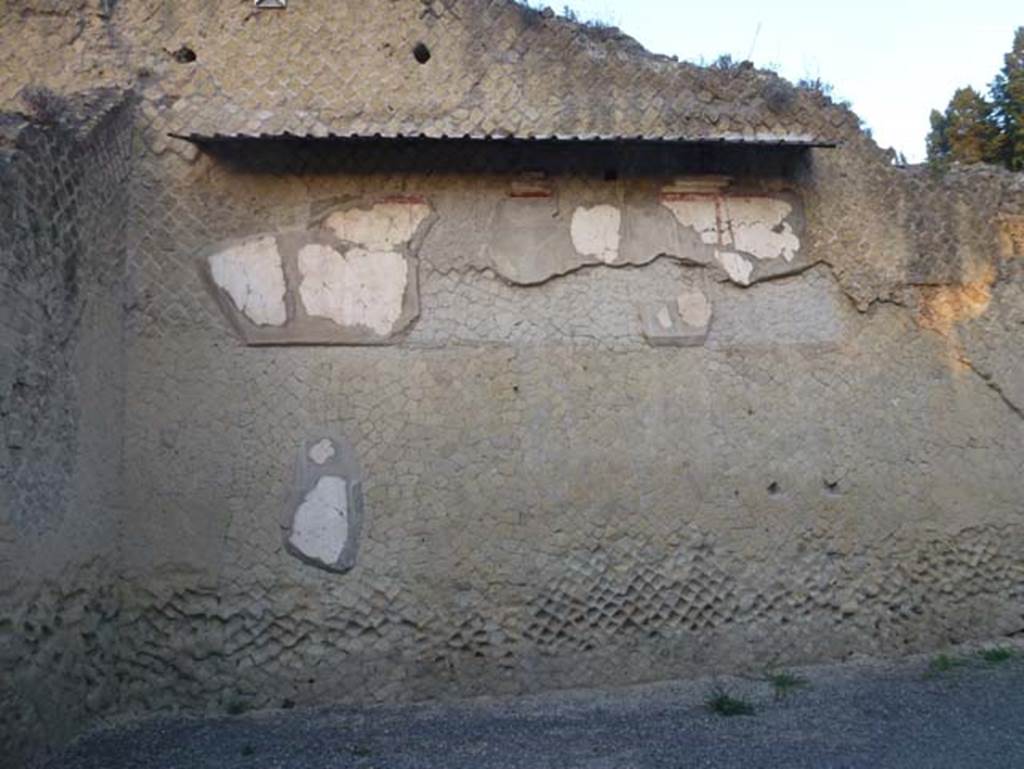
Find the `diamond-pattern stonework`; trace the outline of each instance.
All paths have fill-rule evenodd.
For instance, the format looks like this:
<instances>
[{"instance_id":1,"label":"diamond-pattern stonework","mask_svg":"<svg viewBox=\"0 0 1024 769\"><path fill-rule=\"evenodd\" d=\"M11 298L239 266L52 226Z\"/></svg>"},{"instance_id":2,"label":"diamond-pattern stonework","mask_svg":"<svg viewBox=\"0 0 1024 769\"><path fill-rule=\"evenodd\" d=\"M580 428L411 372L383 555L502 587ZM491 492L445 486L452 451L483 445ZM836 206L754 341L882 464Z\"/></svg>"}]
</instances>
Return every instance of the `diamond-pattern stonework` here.
<instances>
[{"instance_id":1,"label":"diamond-pattern stonework","mask_svg":"<svg viewBox=\"0 0 1024 769\"><path fill-rule=\"evenodd\" d=\"M43 128L9 116L0 116L0 756L12 765L45 744L58 745L87 720L116 707L118 695L115 673L118 607L116 582L117 522L125 400L124 377L123 302L132 117L119 94L100 93L89 100L90 120Z\"/></svg>"},{"instance_id":2,"label":"diamond-pattern stonework","mask_svg":"<svg viewBox=\"0 0 1024 769\"><path fill-rule=\"evenodd\" d=\"M745 68L717 71L652 55L616 30L588 29L505 0L367 2L306 0L276 14L195 0L152 0L115 6L111 14L96 14L93 0L70 3L56 12L41 0L24 0L8 5L2 33L5 43L0 98L11 98L22 85L18 72L35 71L41 85L121 84L139 74L123 67L126 59L171 86L162 88L171 98L153 106L167 130L180 133L221 134L371 135L593 137L833 141L850 115L839 110L822 111L813 94L797 91L773 74ZM413 52L419 42L430 50L429 62L420 65ZM5 42L49 35L37 48ZM54 48L63 44L77 55L54 56ZM593 93L603 94L602 106L594 105Z\"/></svg>"},{"instance_id":3,"label":"diamond-pattern stonework","mask_svg":"<svg viewBox=\"0 0 1024 769\"><path fill-rule=\"evenodd\" d=\"M293 0L285 10L259 11L250 2L18 0L0 8L0 756L26 764L103 716L305 703L389 701L620 683L876 652L891 654L1024 630L1024 268L1011 229L1024 215L1023 177L986 167L955 168L945 175L894 166L845 109L751 68L711 71L650 55L615 31L589 29L500 0ZM359 550L316 565L288 551L294 514L311 487L295 481L297 448L320 476L349 479L320 441L344 436L361 469ZM658 143L247 140L193 144L171 132L704 137L806 136L839 143L836 149ZM249 279L216 286L201 265L221 248L263 235L281 247L284 292L270 292L282 335L251 348L233 324L250 300ZM644 336L662 309L670 319L666 345ZM319 334L288 335L304 312ZM667 204L696 199L681 217ZM358 269L336 261L358 249Z\"/></svg>"}]
</instances>

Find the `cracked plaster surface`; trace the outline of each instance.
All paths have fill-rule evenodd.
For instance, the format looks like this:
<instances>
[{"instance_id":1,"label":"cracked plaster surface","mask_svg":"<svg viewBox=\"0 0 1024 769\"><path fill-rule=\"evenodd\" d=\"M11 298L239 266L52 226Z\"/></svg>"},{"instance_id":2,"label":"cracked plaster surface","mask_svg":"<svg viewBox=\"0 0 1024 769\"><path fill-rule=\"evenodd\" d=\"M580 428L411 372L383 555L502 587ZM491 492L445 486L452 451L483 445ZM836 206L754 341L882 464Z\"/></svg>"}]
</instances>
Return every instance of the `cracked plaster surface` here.
<instances>
[{"instance_id":1,"label":"cracked plaster surface","mask_svg":"<svg viewBox=\"0 0 1024 769\"><path fill-rule=\"evenodd\" d=\"M305 556L326 565L334 564L340 556L348 540L348 488L345 479L334 476L322 476L311 491L306 495L296 512L288 541Z\"/></svg>"},{"instance_id":2,"label":"cracked plaster surface","mask_svg":"<svg viewBox=\"0 0 1024 769\"><path fill-rule=\"evenodd\" d=\"M386 202L377 204L369 208L354 208L333 213L324 220L324 227L333 231L338 238L371 251L388 252L405 246L414 236L421 225L430 216L430 209L427 205L419 203L407 204Z\"/></svg>"},{"instance_id":3,"label":"cracked plaster surface","mask_svg":"<svg viewBox=\"0 0 1024 769\"><path fill-rule=\"evenodd\" d=\"M211 274L217 286L227 292L237 309L256 325L282 326L287 320L285 278L281 258L275 238L271 236L260 236L214 254L209 259Z\"/></svg>"},{"instance_id":4,"label":"cracked plaster surface","mask_svg":"<svg viewBox=\"0 0 1024 769\"><path fill-rule=\"evenodd\" d=\"M807 266L807 260L800 260L799 213L790 201L766 194L734 193L676 193L682 184L678 181L659 191L650 185L625 187L620 191L628 197L624 204L573 205L579 191L574 184L553 185L558 192L524 199L501 199L487 217L494 223L488 235L482 236L481 252L490 256L486 265L510 282L533 286L592 265L626 266L646 264L664 255L682 262L720 266L726 277L741 286ZM659 201L669 219L660 218ZM717 183L728 187L729 179Z\"/></svg>"},{"instance_id":5,"label":"cracked plaster surface","mask_svg":"<svg viewBox=\"0 0 1024 769\"><path fill-rule=\"evenodd\" d=\"M573 214L571 224L571 235L574 247L578 253L588 257L594 257L606 264L614 263L618 259L622 216L618 208L607 205L600 205L592 208L578 207Z\"/></svg>"},{"instance_id":6,"label":"cracked plaster surface","mask_svg":"<svg viewBox=\"0 0 1024 769\"><path fill-rule=\"evenodd\" d=\"M385 344L413 321L418 312L418 292L416 247L432 211L427 203L394 195L394 199L345 207L314 220L307 228L285 227L275 233L252 236L216 251L204 260L202 271L208 273L216 289L229 295L232 306L219 302L229 320L247 344Z\"/></svg>"},{"instance_id":7,"label":"cracked plaster surface","mask_svg":"<svg viewBox=\"0 0 1024 769\"><path fill-rule=\"evenodd\" d=\"M368 251L361 248L352 248L343 255L329 246L311 244L303 247L298 254L298 265L301 276L299 295L308 315L328 318L340 326L364 326L383 336L389 335L402 315L404 298L407 289L409 266L404 256L391 251Z\"/></svg>"}]
</instances>

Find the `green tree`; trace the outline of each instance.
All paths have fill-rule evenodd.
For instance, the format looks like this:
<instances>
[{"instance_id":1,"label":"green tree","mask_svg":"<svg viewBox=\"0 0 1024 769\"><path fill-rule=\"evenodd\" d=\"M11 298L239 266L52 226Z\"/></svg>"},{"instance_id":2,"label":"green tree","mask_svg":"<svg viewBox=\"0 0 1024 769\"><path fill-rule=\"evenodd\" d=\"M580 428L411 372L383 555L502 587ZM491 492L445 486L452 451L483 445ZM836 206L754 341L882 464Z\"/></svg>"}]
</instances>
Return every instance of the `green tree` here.
<instances>
[{"instance_id":1,"label":"green tree","mask_svg":"<svg viewBox=\"0 0 1024 769\"><path fill-rule=\"evenodd\" d=\"M948 122L944 113L934 109L930 113L930 121L931 129L926 140L927 158L934 163L948 158L950 151L948 136Z\"/></svg>"},{"instance_id":2,"label":"green tree","mask_svg":"<svg viewBox=\"0 0 1024 769\"><path fill-rule=\"evenodd\" d=\"M928 156L931 161L954 161L964 163L997 162L1001 160L1002 139L999 127L994 118L994 109L992 104L972 87L957 89L944 114L933 110L931 117L931 131L927 140Z\"/></svg>"},{"instance_id":3,"label":"green tree","mask_svg":"<svg viewBox=\"0 0 1024 769\"><path fill-rule=\"evenodd\" d=\"M1017 171L1024 170L1024 26L1016 30L1012 50L1004 56L1004 66L991 86L991 93L993 105L993 117L1002 137L1001 160L1009 169Z\"/></svg>"},{"instance_id":4,"label":"green tree","mask_svg":"<svg viewBox=\"0 0 1024 769\"><path fill-rule=\"evenodd\" d=\"M1024 26L1016 30L1011 51L1005 55L1003 68L992 83L987 98L971 87L958 88L944 112L933 110L930 117L931 130L927 138L928 160L940 168L950 162L975 163L984 162L1002 165L1014 171L1024 171Z\"/></svg>"}]
</instances>

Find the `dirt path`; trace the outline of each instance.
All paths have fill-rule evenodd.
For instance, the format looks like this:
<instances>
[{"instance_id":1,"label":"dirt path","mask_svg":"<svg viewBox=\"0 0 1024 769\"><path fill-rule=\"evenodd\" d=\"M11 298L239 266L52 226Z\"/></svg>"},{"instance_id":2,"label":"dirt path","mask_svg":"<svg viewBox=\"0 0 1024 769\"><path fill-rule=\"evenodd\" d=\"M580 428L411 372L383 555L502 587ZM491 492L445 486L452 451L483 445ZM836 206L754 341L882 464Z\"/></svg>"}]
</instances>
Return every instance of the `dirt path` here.
<instances>
[{"instance_id":1,"label":"dirt path","mask_svg":"<svg viewBox=\"0 0 1024 769\"><path fill-rule=\"evenodd\" d=\"M866 661L788 671L801 680L781 698L772 683L760 677L698 680L611 690L575 691L505 700L486 699L444 704L358 708L298 709L210 719L160 719L119 725L87 735L51 766L55 769L286 769L627 769L675 767L862 767L983 768L1024 767L1024 656L1018 651L985 659L976 651L960 651L935 669L935 658L914 658L893 662ZM755 709L753 715L726 717L710 712L705 702L717 686Z\"/></svg>"}]
</instances>

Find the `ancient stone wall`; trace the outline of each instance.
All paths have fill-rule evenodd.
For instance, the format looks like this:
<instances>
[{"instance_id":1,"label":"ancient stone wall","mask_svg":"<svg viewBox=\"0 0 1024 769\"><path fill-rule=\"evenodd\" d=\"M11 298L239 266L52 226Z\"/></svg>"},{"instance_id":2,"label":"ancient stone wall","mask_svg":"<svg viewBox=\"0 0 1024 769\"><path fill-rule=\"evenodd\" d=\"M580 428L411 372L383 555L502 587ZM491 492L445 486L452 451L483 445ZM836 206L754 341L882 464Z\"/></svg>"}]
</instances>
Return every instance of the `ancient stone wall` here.
<instances>
[{"instance_id":1,"label":"ancient stone wall","mask_svg":"<svg viewBox=\"0 0 1024 769\"><path fill-rule=\"evenodd\" d=\"M4 114L4 142L0 149L0 545L0 752L6 761L16 762L75 733L87 719L115 704L116 576L123 408L123 280L126 252L127 173L131 141L129 113L116 94L100 94L87 109L87 122L62 111L57 125L39 125Z\"/></svg>"},{"instance_id":2,"label":"ancient stone wall","mask_svg":"<svg viewBox=\"0 0 1024 769\"><path fill-rule=\"evenodd\" d=\"M135 574L126 604L126 708L392 699L634 681L701 671L874 652L927 649L970 636L1015 632L1023 629L1020 502L1022 432L1013 366L1019 366L1019 260L1000 250L1001 222L1020 206L1020 181L1008 175L938 179L888 166L882 154L852 136L847 148L817 151L789 176L733 178L726 189L695 190L701 179L439 174L319 173L309 157L276 159L273 176L208 155L143 160L145 172L173 182L137 218L167 233L155 251L140 251L143 305L132 340L129 421L129 569ZM202 277L210 255L247 237L300 231L337 209L370 212L400 196L429 208L435 220L414 254L420 316L381 347L251 347L233 325L230 298ZM357 563L339 575L294 557L281 533L282 510L296 510L294 457L321 439L324 425L348 439L362 466L365 501ZM721 258L722 227L713 214L735 196L781 244L772 254L740 250L754 270L735 275ZM972 297L963 269L987 264L984 310L952 302L947 325L935 328L933 291ZM706 328L676 334L681 296L707 300ZM920 251L934 227L963 233L943 264ZM619 227L580 223L579 212L619 211ZM662 346L649 332L663 308L674 345ZM968 178L976 193L969 209L950 202ZM978 322L999 327L972 348L970 327ZM155 218L179 210L201 188L192 216ZM922 263L945 275L915 284ZM983 352L1004 368L991 371L974 360ZM158 657L137 652L167 646L177 654ZM331 241L338 264L349 246Z\"/></svg>"},{"instance_id":3,"label":"ancient stone wall","mask_svg":"<svg viewBox=\"0 0 1024 769\"><path fill-rule=\"evenodd\" d=\"M32 713L16 730L37 742L58 714L82 715L94 687L124 712L409 699L614 683L873 652L895 653L1024 629L1024 333L1024 183L1018 174L959 168L944 176L893 166L846 110L752 70L706 73L637 51L631 43L498 3L389 3L379 19L366 18L365 3L296 3L278 16L211 3L68 4L60 13L28 0L0 31L27 44L0 50L58 90L111 82L134 87L139 97L129 198L103 162L86 187L118 198L88 221L88 256L110 255L127 220L128 296L83 304L123 314L125 387L116 387L118 320L80 322L78 336L113 346L67 348L108 371L103 388L61 395L62 403L98 403L94 418L112 428L74 433L124 441L121 481L98 445L88 466L124 495L122 515L91 508L89 552L108 553L110 529L120 533L115 592L105 571L45 583L46 568L88 562L50 549L52 541L8 523L6 552L33 577L11 594L4 660L34 660L60 649L70 672L65 690L30 703L20 683L3 713ZM805 127L834 133L839 148L806 150L417 140L356 143L253 139L193 143L168 135L226 125L246 133L347 119L339 92L356 99L360 86L376 121L393 95L414 128L416 101L431 90L432 129L494 122L514 102L516 126L530 124L524 93L541 93L539 125L621 126L632 113L644 131L673 116L658 95L674 91L701 132L722 121L732 137ZM69 637L22 614L32 611L71 626L110 613L117 642L90 630ZM476 81L480 40L522 79ZM74 54L61 60L32 42L57 35ZM55 429L39 448L63 457L70 444ZM0 101L15 98L18 80L0 67ZM308 57L328 40L345 40L344 56ZM382 77L361 86L339 62L362 73L381 63ZM409 53L418 38L429 42L433 57L422 65ZM562 98L589 81L601 98ZM54 501L24 520L57 521ZM125 423L106 419L124 393ZM75 668L81 644L90 644L89 667ZM58 355L44 365L62 376L69 363Z\"/></svg>"}]
</instances>

